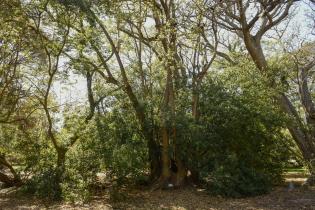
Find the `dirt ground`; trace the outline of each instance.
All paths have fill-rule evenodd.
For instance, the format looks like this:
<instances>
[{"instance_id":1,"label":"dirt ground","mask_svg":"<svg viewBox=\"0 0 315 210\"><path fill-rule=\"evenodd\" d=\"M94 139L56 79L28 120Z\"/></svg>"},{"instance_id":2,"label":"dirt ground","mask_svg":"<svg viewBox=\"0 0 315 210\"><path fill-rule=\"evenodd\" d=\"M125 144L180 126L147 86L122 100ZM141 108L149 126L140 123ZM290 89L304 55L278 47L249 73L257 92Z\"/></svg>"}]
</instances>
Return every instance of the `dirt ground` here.
<instances>
[{"instance_id":1,"label":"dirt ground","mask_svg":"<svg viewBox=\"0 0 315 210\"><path fill-rule=\"evenodd\" d=\"M271 193L264 195L250 198L236 199L209 196L204 190L192 187L187 187L183 189L156 191L133 189L124 190L124 193L116 193L114 202L108 193L104 193L94 197L90 203L78 205L63 203L48 203L42 200L17 196L14 189L6 189L0 191L0 209L83 209L102 209L106 210L115 209L128 209L136 210L141 209L145 210L156 209L185 210L217 210L229 210L233 209L242 210L265 210L270 209L274 210L305 209L315 209L315 187L306 189L299 186L306 178L294 175L287 176L286 182L283 186L275 188ZM294 188L289 187L289 182L293 183Z\"/></svg>"}]
</instances>

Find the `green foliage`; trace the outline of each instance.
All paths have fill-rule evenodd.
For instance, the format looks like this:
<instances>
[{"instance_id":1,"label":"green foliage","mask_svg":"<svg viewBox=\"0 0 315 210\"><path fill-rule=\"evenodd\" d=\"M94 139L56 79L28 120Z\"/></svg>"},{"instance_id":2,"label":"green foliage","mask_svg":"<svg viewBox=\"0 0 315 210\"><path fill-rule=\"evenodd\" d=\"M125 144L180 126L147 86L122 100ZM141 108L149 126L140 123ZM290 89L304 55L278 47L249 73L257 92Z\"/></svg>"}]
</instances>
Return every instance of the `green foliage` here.
<instances>
[{"instance_id":1,"label":"green foliage","mask_svg":"<svg viewBox=\"0 0 315 210\"><path fill-rule=\"evenodd\" d=\"M119 201L125 198L118 188L128 181L138 184L146 182L150 171L149 154L149 144L159 162L162 149L168 147L169 159L179 156L188 170L199 175L211 193L235 197L258 195L267 192L282 179L281 175L288 158L297 155L288 153L288 147L294 147L285 129L287 119L274 104L280 91L298 99L290 90L296 87L285 80L296 75L295 65L288 56L268 57L268 67L263 74L259 72L253 62L248 59L240 39L228 42L226 50L211 41L221 38L220 30L204 17L208 13L203 1L167 1L166 5L175 2L173 7L164 9L168 6L145 1L94 0L16 1L6 0L0 3L6 9L0 10L0 16L4 21L0 22L0 122L0 154L6 157L26 183L22 190L46 199L62 199L73 202L88 201L99 182L97 174L102 172L112 185L111 199ZM73 80L87 79L88 93L80 95L80 102L55 100L66 96L57 93L56 86L70 84ZM216 60L207 72L209 59L215 47L223 51L217 54ZM198 97L198 117L192 116L192 101ZM169 136L162 141L161 129ZM306 62L308 56L302 54L300 60ZM60 151L65 151L65 158L60 159ZM305 54L311 54L311 48ZM224 58L230 56L227 63Z\"/></svg>"},{"instance_id":2,"label":"green foliage","mask_svg":"<svg viewBox=\"0 0 315 210\"><path fill-rule=\"evenodd\" d=\"M211 172L211 176L208 181L208 187L211 193L222 195L230 197L236 197L253 196L263 194L269 192L272 188L274 180L269 175L264 173L266 171L260 171L253 167L250 167L245 163L241 160L240 160L235 157L231 156L227 157L225 161L220 162L221 165L215 166L215 170Z\"/></svg>"},{"instance_id":3,"label":"green foliage","mask_svg":"<svg viewBox=\"0 0 315 210\"><path fill-rule=\"evenodd\" d=\"M63 195L60 183L62 182L62 171L56 167L55 163L57 158L51 145L47 145L46 139L40 139L38 146L26 156L27 158L25 162L19 161L18 164L25 164L26 168L22 171L30 176L25 178L25 184L26 185L22 186L21 192L33 195L40 198L50 200L61 200ZM17 151L21 153L22 149Z\"/></svg>"},{"instance_id":4,"label":"green foliage","mask_svg":"<svg viewBox=\"0 0 315 210\"><path fill-rule=\"evenodd\" d=\"M44 167L40 174L36 174L25 184L21 190L23 192L35 195L37 197L49 200L60 200L62 197L62 190L60 186L60 178L57 170L53 167Z\"/></svg>"},{"instance_id":5,"label":"green foliage","mask_svg":"<svg viewBox=\"0 0 315 210\"><path fill-rule=\"evenodd\" d=\"M62 198L67 201L74 202L86 202L90 200L91 196L92 186L96 181L95 176L97 174L92 172L94 171L82 171L79 169L81 168L76 165L72 165L66 168L65 174L64 175L64 179L61 185L62 193ZM80 160L76 160L76 162L80 162ZM94 161L91 158L90 161Z\"/></svg>"},{"instance_id":6,"label":"green foliage","mask_svg":"<svg viewBox=\"0 0 315 210\"><path fill-rule=\"evenodd\" d=\"M262 85L250 79L246 80L247 84L246 91L234 79L232 89L227 80L222 84L222 80L214 79L209 79L204 83L200 100L200 115L199 119L196 123L186 117L186 121L183 119L179 119L181 127L178 128L181 141L182 155L186 160L189 167L199 172L200 178L207 182L209 189L212 193L228 196L237 197L262 194L269 191L273 185L280 182L284 166L289 156L288 147L284 142L290 141L283 133L286 119L283 116L271 103L272 97L266 93L266 88Z\"/></svg>"},{"instance_id":7,"label":"green foliage","mask_svg":"<svg viewBox=\"0 0 315 210\"><path fill-rule=\"evenodd\" d=\"M63 175L63 181L61 186L62 190L62 195L65 200L73 202L87 202L90 198L92 189L95 185L96 181L96 173L100 171L101 159L101 152L96 149L98 148L97 141L97 137L95 131L96 128L94 123L92 123L87 126L85 126L83 130L78 141L74 147L69 151L68 150L65 166L65 171ZM63 130L64 133L69 133L68 129L73 128L72 124L78 123L78 118L72 117L73 118L67 117L65 124L68 124L67 129ZM74 112L71 116L75 116Z\"/></svg>"},{"instance_id":8,"label":"green foliage","mask_svg":"<svg viewBox=\"0 0 315 210\"><path fill-rule=\"evenodd\" d=\"M102 149L98 148L102 158L104 167L111 172L112 176L121 181L128 179L136 179L137 177L141 177L147 168L147 151L146 144L139 130L138 125L134 120L134 115L126 109L117 110L114 109L111 113L104 116L98 116L96 120L98 137L96 145Z\"/></svg>"}]
</instances>

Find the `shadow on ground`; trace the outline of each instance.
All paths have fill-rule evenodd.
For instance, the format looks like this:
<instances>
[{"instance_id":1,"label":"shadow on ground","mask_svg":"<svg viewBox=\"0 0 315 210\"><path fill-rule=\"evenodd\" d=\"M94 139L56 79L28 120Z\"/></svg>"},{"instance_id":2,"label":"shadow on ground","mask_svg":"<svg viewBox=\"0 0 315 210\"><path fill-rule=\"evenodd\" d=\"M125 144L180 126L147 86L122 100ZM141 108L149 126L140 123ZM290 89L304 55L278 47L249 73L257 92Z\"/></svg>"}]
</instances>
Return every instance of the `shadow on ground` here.
<instances>
[{"instance_id":1,"label":"shadow on ground","mask_svg":"<svg viewBox=\"0 0 315 210\"><path fill-rule=\"evenodd\" d=\"M29 198L17 196L14 189L1 190L0 197L0 209L102 209L106 210L113 209L141 209L145 210L154 209L187 210L208 209L232 210L235 209L248 210L252 209L261 210L286 210L315 209L315 187L305 189L299 186L306 179L304 177L288 174L286 178L287 182L282 186L275 188L271 193L264 195L255 197L240 199L235 199L209 196L204 190L196 188L190 187L175 190L163 191L158 190L153 192L145 189L132 189L124 190L123 194L118 201L111 201L109 194L105 192L93 198L90 203L82 205L78 205L63 203L50 203L33 198ZM288 187L290 181L294 186L293 190Z\"/></svg>"}]
</instances>

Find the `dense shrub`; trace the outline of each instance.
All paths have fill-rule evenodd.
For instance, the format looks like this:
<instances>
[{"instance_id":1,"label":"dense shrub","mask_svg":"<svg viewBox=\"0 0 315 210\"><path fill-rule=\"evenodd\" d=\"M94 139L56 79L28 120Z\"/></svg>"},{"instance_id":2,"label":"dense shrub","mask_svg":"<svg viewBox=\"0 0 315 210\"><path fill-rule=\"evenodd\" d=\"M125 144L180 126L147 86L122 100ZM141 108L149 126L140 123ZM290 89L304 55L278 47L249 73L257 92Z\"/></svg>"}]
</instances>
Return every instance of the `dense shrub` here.
<instances>
[{"instance_id":1,"label":"dense shrub","mask_svg":"<svg viewBox=\"0 0 315 210\"><path fill-rule=\"evenodd\" d=\"M60 200L62 197L62 190L60 185L60 181L57 170L56 169L52 167L53 168L43 168L42 172L39 174L35 174L31 179L27 181L26 186L25 184L21 190L21 191L30 194L34 195L40 198L51 200Z\"/></svg>"},{"instance_id":2,"label":"dense shrub","mask_svg":"<svg viewBox=\"0 0 315 210\"><path fill-rule=\"evenodd\" d=\"M112 112L102 116L98 116L96 120L97 129L97 145L99 153L101 153L102 163L103 167L110 172L111 177L117 179L117 181L137 180L139 178L141 179L148 169L148 161L146 143L139 129L138 125L134 120L134 116L129 109L114 109Z\"/></svg>"},{"instance_id":3,"label":"dense shrub","mask_svg":"<svg viewBox=\"0 0 315 210\"><path fill-rule=\"evenodd\" d=\"M252 98L252 94L257 94L254 92L244 92L227 88L217 81L210 80L203 87L200 110L201 114L199 120L195 123L187 118L186 123L181 123L182 127L179 127L182 146L184 149L182 154L186 159L189 168L199 172L199 177L205 182L212 193L235 197L255 195L261 194L269 191L273 185L280 182L283 168L287 160L289 152L284 142L288 141L283 133L285 119L277 109L271 105L269 96L262 96L259 94Z\"/></svg>"}]
</instances>

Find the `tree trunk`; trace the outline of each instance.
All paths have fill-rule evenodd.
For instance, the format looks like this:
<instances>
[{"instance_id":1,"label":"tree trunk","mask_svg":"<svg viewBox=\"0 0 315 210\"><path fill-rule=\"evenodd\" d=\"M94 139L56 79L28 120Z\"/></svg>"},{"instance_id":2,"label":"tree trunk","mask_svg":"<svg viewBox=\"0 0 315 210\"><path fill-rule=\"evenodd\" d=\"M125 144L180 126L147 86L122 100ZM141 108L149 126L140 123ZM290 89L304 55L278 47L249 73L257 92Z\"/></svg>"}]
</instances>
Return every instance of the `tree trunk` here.
<instances>
[{"instance_id":1,"label":"tree trunk","mask_svg":"<svg viewBox=\"0 0 315 210\"><path fill-rule=\"evenodd\" d=\"M162 131L162 145L161 164L161 171L162 169L160 180L161 184L165 185L167 181L168 181L171 174L170 172L170 168L169 145L169 133L167 127L164 125L162 128L161 133Z\"/></svg>"},{"instance_id":2,"label":"tree trunk","mask_svg":"<svg viewBox=\"0 0 315 210\"><path fill-rule=\"evenodd\" d=\"M18 177L13 177L13 178L9 176L2 172L0 172L0 182L3 182L4 183L4 187L6 187L21 186L22 184L22 183L21 179L17 178Z\"/></svg>"},{"instance_id":3,"label":"tree trunk","mask_svg":"<svg viewBox=\"0 0 315 210\"><path fill-rule=\"evenodd\" d=\"M193 183L197 185L199 185L201 182L200 175L199 171L193 168L189 168L190 174L189 178L191 181Z\"/></svg>"},{"instance_id":4,"label":"tree trunk","mask_svg":"<svg viewBox=\"0 0 315 210\"><path fill-rule=\"evenodd\" d=\"M162 110L161 119L162 124L161 129L161 143L162 147L161 156L161 175L159 179L159 187L165 188L176 187L183 185L186 179L187 175L187 170L184 165L182 161L178 152L177 153L176 134L175 109L175 99L173 81L171 68L166 68L168 69L166 86L164 96L164 102L161 109Z\"/></svg>"},{"instance_id":5,"label":"tree trunk","mask_svg":"<svg viewBox=\"0 0 315 210\"><path fill-rule=\"evenodd\" d=\"M177 159L175 161L177 169L177 171L176 172L172 174L172 183L174 186L175 187L179 187L185 184L187 177L187 170L183 163L183 162L178 156Z\"/></svg>"},{"instance_id":6,"label":"tree trunk","mask_svg":"<svg viewBox=\"0 0 315 210\"><path fill-rule=\"evenodd\" d=\"M58 188L59 186L61 191L61 188L60 183L61 185L63 177L65 170L65 158L67 150L66 148L58 147L57 152L57 160L56 177L56 184L58 184Z\"/></svg>"},{"instance_id":7,"label":"tree trunk","mask_svg":"<svg viewBox=\"0 0 315 210\"><path fill-rule=\"evenodd\" d=\"M160 177L161 173L161 152L159 146L154 139L152 135L148 140L149 163L150 161L150 182L152 183L154 182Z\"/></svg>"},{"instance_id":8,"label":"tree trunk","mask_svg":"<svg viewBox=\"0 0 315 210\"><path fill-rule=\"evenodd\" d=\"M280 94L278 99L278 103L283 111L286 113L295 120L294 123L291 123L287 125L288 129L290 132L293 138L297 144L302 153L303 156L305 160L309 160L312 159L312 154L314 150L314 147L311 141L312 140L308 138L311 137L308 135L306 130L301 129L302 124L301 124L299 115L298 114L295 108L292 104L291 102L285 94Z\"/></svg>"},{"instance_id":9,"label":"tree trunk","mask_svg":"<svg viewBox=\"0 0 315 210\"><path fill-rule=\"evenodd\" d=\"M11 177L7 175L3 172L4 173L0 172L0 181L4 183L5 185L5 187L19 186L22 185L22 181L19 174L17 173L13 167L6 159L4 154L0 155L0 165L5 167L2 168L8 168L13 177Z\"/></svg>"}]
</instances>

